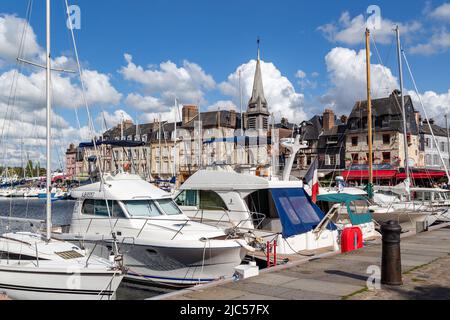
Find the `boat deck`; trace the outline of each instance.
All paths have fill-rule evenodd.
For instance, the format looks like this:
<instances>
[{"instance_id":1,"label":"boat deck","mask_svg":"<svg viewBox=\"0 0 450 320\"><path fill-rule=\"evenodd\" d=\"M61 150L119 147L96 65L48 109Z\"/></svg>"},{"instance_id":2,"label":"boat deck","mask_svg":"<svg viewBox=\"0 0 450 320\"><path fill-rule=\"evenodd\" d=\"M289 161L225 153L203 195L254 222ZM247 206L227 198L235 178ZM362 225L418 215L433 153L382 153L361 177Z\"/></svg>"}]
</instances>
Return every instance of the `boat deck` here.
<instances>
[{"instance_id":1,"label":"boat deck","mask_svg":"<svg viewBox=\"0 0 450 320\"><path fill-rule=\"evenodd\" d=\"M0 294L0 301L9 300L9 299L5 294L1 293Z\"/></svg>"},{"instance_id":2,"label":"boat deck","mask_svg":"<svg viewBox=\"0 0 450 320\"><path fill-rule=\"evenodd\" d=\"M379 268L381 264L381 240L370 242L363 249L346 254L332 253L326 253L311 258L304 257L276 267L261 270L259 276L235 282L229 279L203 285L156 297L151 299L164 300L263 300L291 299L298 300L334 300L355 298L361 293L367 291L367 280L373 273L372 268ZM416 234L409 233L402 235L401 249L402 255L402 269L405 281L409 281L410 285L408 283L396 290L403 290L407 291L416 290L418 286L426 284L421 282L414 282L418 279L407 280L408 275L441 259L448 259L450 251L450 224L443 224L432 228L427 232ZM375 292L385 292L390 290L383 286ZM450 282L440 284L449 290ZM443 276L436 273L436 277Z\"/></svg>"}]
</instances>

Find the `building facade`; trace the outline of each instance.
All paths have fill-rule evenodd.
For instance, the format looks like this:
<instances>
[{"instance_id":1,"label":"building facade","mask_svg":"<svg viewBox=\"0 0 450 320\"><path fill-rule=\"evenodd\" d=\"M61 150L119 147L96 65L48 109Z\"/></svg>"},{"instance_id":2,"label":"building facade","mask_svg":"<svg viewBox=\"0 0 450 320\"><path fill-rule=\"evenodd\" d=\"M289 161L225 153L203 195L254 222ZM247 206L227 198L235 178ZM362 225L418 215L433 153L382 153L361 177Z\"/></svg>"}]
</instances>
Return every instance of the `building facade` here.
<instances>
[{"instance_id":1,"label":"building facade","mask_svg":"<svg viewBox=\"0 0 450 320\"><path fill-rule=\"evenodd\" d=\"M405 167L405 160L404 135L401 105L401 99L398 91L394 91L388 98L376 99L372 100L373 128L373 157L375 165L382 164L390 165L395 168ZM368 134L367 101L356 102L348 121L346 136L346 151L345 155L346 167L349 168L353 165L361 165L368 164ZM412 101L410 96L405 96L405 100L407 131L407 138L409 158L408 163L410 167L423 167L424 163L424 154L420 149L419 115L414 109Z\"/></svg>"},{"instance_id":2,"label":"building facade","mask_svg":"<svg viewBox=\"0 0 450 320\"><path fill-rule=\"evenodd\" d=\"M449 144L448 133L446 129L439 126L435 124L434 120L430 119L428 124L426 120L422 122L421 128L422 142L422 146L425 156L425 166L427 169L438 170L444 170L444 165L442 161L441 155L448 169L449 167ZM433 137L432 131L436 139L436 142Z\"/></svg>"}]
</instances>

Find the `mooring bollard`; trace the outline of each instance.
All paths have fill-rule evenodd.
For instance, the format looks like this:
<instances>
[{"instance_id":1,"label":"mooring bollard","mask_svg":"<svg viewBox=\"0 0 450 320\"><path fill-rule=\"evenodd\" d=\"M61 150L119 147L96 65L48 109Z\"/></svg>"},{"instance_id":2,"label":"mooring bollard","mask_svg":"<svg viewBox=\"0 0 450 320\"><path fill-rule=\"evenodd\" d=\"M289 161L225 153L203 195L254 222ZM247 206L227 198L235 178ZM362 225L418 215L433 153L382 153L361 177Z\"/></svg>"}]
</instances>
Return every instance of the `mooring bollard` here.
<instances>
[{"instance_id":1,"label":"mooring bollard","mask_svg":"<svg viewBox=\"0 0 450 320\"><path fill-rule=\"evenodd\" d=\"M399 286L403 284L402 279L401 256L400 241L400 237L402 229L400 225L395 221L390 221L385 223L381 226L382 240L382 258L381 283L385 285Z\"/></svg>"}]
</instances>

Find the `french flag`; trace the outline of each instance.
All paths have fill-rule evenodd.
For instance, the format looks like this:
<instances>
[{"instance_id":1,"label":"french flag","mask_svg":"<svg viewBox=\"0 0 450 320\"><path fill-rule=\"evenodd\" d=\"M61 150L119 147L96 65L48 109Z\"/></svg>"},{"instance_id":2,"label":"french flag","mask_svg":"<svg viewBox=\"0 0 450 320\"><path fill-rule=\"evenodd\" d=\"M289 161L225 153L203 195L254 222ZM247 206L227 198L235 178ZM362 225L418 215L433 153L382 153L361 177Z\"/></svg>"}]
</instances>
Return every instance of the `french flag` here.
<instances>
[{"instance_id":1,"label":"french flag","mask_svg":"<svg viewBox=\"0 0 450 320\"><path fill-rule=\"evenodd\" d=\"M319 189L318 168L318 159L316 158L311 165L308 171L305 176L306 183L309 185L312 191L311 197L313 202L316 203L317 201L317 197L319 193Z\"/></svg>"}]
</instances>

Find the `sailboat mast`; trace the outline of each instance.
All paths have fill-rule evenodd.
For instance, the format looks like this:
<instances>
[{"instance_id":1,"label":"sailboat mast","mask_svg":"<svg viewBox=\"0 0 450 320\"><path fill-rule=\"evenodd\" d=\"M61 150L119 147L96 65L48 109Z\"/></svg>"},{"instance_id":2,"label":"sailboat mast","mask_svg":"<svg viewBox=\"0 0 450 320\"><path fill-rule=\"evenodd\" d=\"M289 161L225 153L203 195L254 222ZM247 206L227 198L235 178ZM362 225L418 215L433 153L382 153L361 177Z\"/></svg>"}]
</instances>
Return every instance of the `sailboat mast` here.
<instances>
[{"instance_id":1,"label":"sailboat mast","mask_svg":"<svg viewBox=\"0 0 450 320\"><path fill-rule=\"evenodd\" d=\"M244 121L243 117L242 104L243 106L242 98L242 94L241 77L241 70L239 70L239 92L240 114L241 120L240 122L241 136L243 135L243 121Z\"/></svg>"},{"instance_id":2,"label":"sailboat mast","mask_svg":"<svg viewBox=\"0 0 450 320\"><path fill-rule=\"evenodd\" d=\"M399 26L397 26L395 30L396 31L397 41L398 64L399 68L400 87L401 95L401 103L403 123L404 147L405 155L404 164L407 180L408 187L411 182L409 163L408 141L407 134L407 129L406 112L404 96L403 73L403 67L401 54L401 50L400 33Z\"/></svg>"},{"instance_id":3,"label":"sailboat mast","mask_svg":"<svg viewBox=\"0 0 450 320\"><path fill-rule=\"evenodd\" d=\"M448 123L448 112L445 116L446 122L446 128L447 144L447 152L450 156L450 135ZM449 160L450 162L450 157ZM449 164L450 164L450 163L446 163Z\"/></svg>"},{"instance_id":4,"label":"sailboat mast","mask_svg":"<svg viewBox=\"0 0 450 320\"><path fill-rule=\"evenodd\" d=\"M175 106L174 111L175 115L174 122L174 131L173 144L174 142L173 149L174 153L173 158L173 169L175 179L177 176L177 116L178 102L176 98L175 99Z\"/></svg>"},{"instance_id":5,"label":"sailboat mast","mask_svg":"<svg viewBox=\"0 0 450 320\"><path fill-rule=\"evenodd\" d=\"M370 30L366 28L366 56L367 90L367 96L368 128L368 149L369 155L368 153L369 171L369 182L367 187L367 191L369 198L373 198L373 147L372 116L372 112L371 89L371 76L370 71L371 73L370 62Z\"/></svg>"},{"instance_id":6,"label":"sailboat mast","mask_svg":"<svg viewBox=\"0 0 450 320\"><path fill-rule=\"evenodd\" d=\"M46 154L47 160L46 167L47 165L46 176L46 205L47 219L46 223L47 229L47 233L46 235L48 242L51 238L51 231L52 227L51 220L51 154L51 86L51 46L50 39L51 41L50 32L50 12L50 0L46 0L46 105L46 124L47 128L46 145Z\"/></svg>"}]
</instances>

